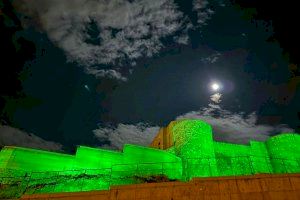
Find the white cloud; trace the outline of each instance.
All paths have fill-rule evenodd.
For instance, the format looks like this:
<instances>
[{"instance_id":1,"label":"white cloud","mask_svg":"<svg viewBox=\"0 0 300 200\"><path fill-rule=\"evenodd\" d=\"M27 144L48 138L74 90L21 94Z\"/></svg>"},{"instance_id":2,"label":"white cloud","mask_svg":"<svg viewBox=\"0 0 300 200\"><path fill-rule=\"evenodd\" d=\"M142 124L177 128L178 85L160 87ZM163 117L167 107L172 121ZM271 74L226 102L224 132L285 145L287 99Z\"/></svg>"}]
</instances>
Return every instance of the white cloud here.
<instances>
[{"instance_id":1,"label":"white cloud","mask_svg":"<svg viewBox=\"0 0 300 200\"><path fill-rule=\"evenodd\" d=\"M179 36L175 36L174 39L178 44L184 44L185 45L189 43L189 38L187 34L186 34Z\"/></svg>"},{"instance_id":2,"label":"white cloud","mask_svg":"<svg viewBox=\"0 0 300 200\"><path fill-rule=\"evenodd\" d=\"M199 24L200 25L206 25L207 21L208 20L210 19L212 14L214 14L214 11L210 8L208 8L209 2L206 0L194 0L193 3L193 10L197 12L197 17L198 17L197 21Z\"/></svg>"},{"instance_id":3,"label":"white cloud","mask_svg":"<svg viewBox=\"0 0 300 200\"><path fill-rule=\"evenodd\" d=\"M90 74L94 75L98 78L105 77L112 78L123 81L127 81L127 78L125 77L119 72L113 69L103 70L105 69L101 69L89 68L88 66L87 71L87 73Z\"/></svg>"},{"instance_id":4,"label":"white cloud","mask_svg":"<svg viewBox=\"0 0 300 200\"><path fill-rule=\"evenodd\" d=\"M0 146L14 146L25 147L55 151L62 151L62 145L58 143L48 141L41 139L43 138L38 137L33 134L24 132L18 129L5 125L0 125Z\"/></svg>"},{"instance_id":5,"label":"white cloud","mask_svg":"<svg viewBox=\"0 0 300 200\"><path fill-rule=\"evenodd\" d=\"M222 54L218 52L217 52L215 53L214 53L208 56L201 59L202 62L207 63L213 64L214 63L218 61Z\"/></svg>"},{"instance_id":6,"label":"white cloud","mask_svg":"<svg viewBox=\"0 0 300 200\"><path fill-rule=\"evenodd\" d=\"M93 131L97 139L101 142L105 143L109 142L111 144L109 145L102 145L102 147L114 149L122 149L124 144L128 143L131 144L136 144L146 146L148 146L152 141L158 132L160 127L156 126L150 126L146 124L142 123L134 124L124 124L120 123L115 127L100 127L97 129Z\"/></svg>"},{"instance_id":7,"label":"white cloud","mask_svg":"<svg viewBox=\"0 0 300 200\"><path fill-rule=\"evenodd\" d=\"M201 109L197 111L192 111L177 117L176 119L182 119L186 118L191 119L200 119L210 124L213 128L213 132L214 138L220 141L223 141L235 143L240 143L244 144L249 142L250 140L265 141L269 137L276 134L288 132L294 132L294 130L283 124L275 126L271 126L266 124L257 124L257 116L255 112L254 112L246 116L245 117L243 112L239 113L234 113L227 110L222 109L219 105L213 104L209 104L209 107Z\"/></svg>"},{"instance_id":8,"label":"white cloud","mask_svg":"<svg viewBox=\"0 0 300 200\"><path fill-rule=\"evenodd\" d=\"M212 126L214 139L219 141L243 144L248 144L250 140L263 141L274 135L281 133L292 133L294 130L283 124L273 126L265 124L257 124L257 117L255 112L245 116L244 112L236 113L223 109L218 105L210 103L208 107L195 111L189 112L177 117L176 119L199 119L208 123ZM117 127L100 127L93 131L96 138L101 142L106 144L101 147L116 149L122 149L124 144L127 143L148 146L158 132L159 128L158 126L148 126L147 124L139 123L137 124L118 124Z\"/></svg>"},{"instance_id":9,"label":"white cloud","mask_svg":"<svg viewBox=\"0 0 300 200\"><path fill-rule=\"evenodd\" d=\"M218 93L216 93L210 96L211 101L213 101L215 103L220 103L221 101L222 94Z\"/></svg>"},{"instance_id":10,"label":"white cloud","mask_svg":"<svg viewBox=\"0 0 300 200\"><path fill-rule=\"evenodd\" d=\"M182 36L174 40L181 44L187 44L187 29L191 27L191 23L186 23L188 19L178 10L176 5L173 0L141 0L137 1L115 0L71 0L45 0L41 1L33 0L16 0L15 4L19 11L28 15L37 20L41 30L45 31L50 39L58 46L64 50L69 60L74 61L87 68L85 70L98 75L100 71L94 70L95 66L103 65L114 66L121 66L124 61L131 60L133 64L135 60L141 57L150 57L159 52L163 45L161 39L181 31ZM88 32L92 29L96 34L97 43L90 43L91 36ZM106 72L104 69L100 74L111 76L112 72ZM94 24L93 29L89 24Z\"/></svg>"}]
</instances>

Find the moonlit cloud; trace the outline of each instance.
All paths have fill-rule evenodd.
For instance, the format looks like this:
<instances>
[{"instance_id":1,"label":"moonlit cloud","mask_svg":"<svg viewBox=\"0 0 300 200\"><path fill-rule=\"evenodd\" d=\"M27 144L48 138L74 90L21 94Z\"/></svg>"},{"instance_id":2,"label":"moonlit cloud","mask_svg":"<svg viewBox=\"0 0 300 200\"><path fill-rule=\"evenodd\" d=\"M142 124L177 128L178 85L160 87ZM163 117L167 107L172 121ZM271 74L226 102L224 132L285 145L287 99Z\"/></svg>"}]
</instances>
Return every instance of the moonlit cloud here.
<instances>
[{"instance_id":1,"label":"moonlit cloud","mask_svg":"<svg viewBox=\"0 0 300 200\"><path fill-rule=\"evenodd\" d=\"M179 36L175 36L174 39L177 43L181 44L185 44L185 45L189 43L189 38L187 34L186 34Z\"/></svg>"},{"instance_id":2,"label":"moonlit cloud","mask_svg":"<svg viewBox=\"0 0 300 200\"><path fill-rule=\"evenodd\" d=\"M111 78L115 78L115 79L123 81L127 81L127 78L125 77L119 72L115 70L111 69L106 70L102 69L88 68L87 69L87 73L90 74L94 75L98 78L105 77Z\"/></svg>"},{"instance_id":3,"label":"moonlit cloud","mask_svg":"<svg viewBox=\"0 0 300 200\"><path fill-rule=\"evenodd\" d=\"M102 145L102 147L113 149L122 149L124 144L128 143L131 144L136 144L146 146L148 146L152 141L158 132L160 127L156 126L150 126L146 124L142 123L134 124L124 124L120 123L115 127L100 127L97 129L93 131L93 132L95 136L100 142L105 143L110 143L110 145Z\"/></svg>"},{"instance_id":4,"label":"moonlit cloud","mask_svg":"<svg viewBox=\"0 0 300 200\"><path fill-rule=\"evenodd\" d=\"M203 63L207 63L212 64L217 62L221 56L221 53L217 52L215 53L214 53L208 56L201 59L201 60Z\"/></svg>"},{"instance_id":5,"label":"moonlit cloud","mask_svg":"<svg viewBox=\"0 0 300 200\"><path fill-rule=\"evenodd\" d=\"M151 57L159 52L164 46L160 39L175 34L180 36L174 37L174 42L181 44L188 44L188 39L187 32L192 26L187 17L179 10L173 0L142 0L138 1L112 0L109 1L103 0L96 1L92 0L60 0L45 0L41 1L33 0L16 0L15 4L18 11L29 16L39 25L39 29L47 33L51 41L64 50L67 56L69 61L74 61L85 67L88 72L100 76L105 75L119 77L123 80L125 79L116 72L105 70L99 66L106 65L112 70L121 66L124 66L124 62L134 63L135 60L142 57ZM89 34L92 31L94 35Z\"/></svg>"},{"instance_id":6,"label":"moonlit cloud","mask_svg":"<svg viewBox=\"0 0 300 200\"><path fill-rule=\"evenodd\" d=\"M177 117L176 119L200 119L210 124L213 128L213 135L216 140L221 141L236 143L247 144L251 140L264 141L271 136L281 133L294 132L294 130L283 124L273 126L265 124L257 124L257 116L255 112L245 116L244 112L238 113L234 113L230 111L223 109L218 105L214 104L209 104L209 106L205 108L201 109L197 111L192 111Z\"/></svg>"},{"instance_id":7,"label":"moonlit cloud","mask_svg":"<svg viewBox=\"0 0 300 200\"><path fill-rule=\"evenodd\" d=\"M295 131L284 124L282 124L273 126L265 124L257 124L257 116L255 112L246 115L242 112L236 113L223 109L219 105L213 104L209 104L208 106L197 111L191 111L177 117L175 119L197 119L202 120L208 123L212 126L214 139L219 141L243 144L248 144L250 140L264 141L271 136L281 133L291 133ZM148 146L158 132L160 126L151 126L141 123L136 124L119 124L115 127L100 127L93 131L95 136L100 142L106 144L101 147L115 149L121 149L125 143L137 144L139 145Z\"/></svg>"},{"instance_id":8,"label":"moonlit cloud","mask_svg":"<svg viewBox=\"0 0 300 200\"><path fill-rule=\"evenodd\" d=\"M24 132L18 129L8 126L4 125L0 125L0 147L3 146L15 146L33 148L46 150L55 151L62 151L62 145L58 143L53 142L44 140L41 138L33 134Z\"/></svg>"},{"instance_id":9,"label":"moonlit cloud","mask_svg":"<svg viewBox=\"0 0 300 200\"><path fill-rule=\"evenodd\" d=\"M220 103L221 101L222 94L218 93L216 93L210 96L211 101L213 101L215 103Z\"/></svg>"},{"instance_id":10,"label":"moonlit cloud","mask_svg":"<svg viewBox=\"0 0 300 200\"><path fill-rule=\"evenodd\" d=\"M193 10L197 12L197 17L198 15L197 23L198 21L199 25L206 25L207 21L211 18L212 14L214 14L214 11L210 8L209 7L209 2L206 0L194 0L193 3Z\"/></svg>"}]
</instances>

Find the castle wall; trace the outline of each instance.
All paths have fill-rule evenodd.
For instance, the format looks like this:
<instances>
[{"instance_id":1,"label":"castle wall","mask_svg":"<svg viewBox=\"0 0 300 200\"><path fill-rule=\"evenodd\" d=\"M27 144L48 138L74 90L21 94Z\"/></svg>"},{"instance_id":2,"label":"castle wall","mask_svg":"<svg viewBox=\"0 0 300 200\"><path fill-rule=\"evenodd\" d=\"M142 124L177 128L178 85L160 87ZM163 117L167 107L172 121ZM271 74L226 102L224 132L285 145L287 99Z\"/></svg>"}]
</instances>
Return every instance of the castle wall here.
<instances>
[{"instance_id":1,"label":"castle wall","mask_svg":"<svg viewBox=\"0 0 300 200\"><path fill-rule=\"evenodd\" d=\"M250 158L250 146L227 143L219 142L214 142L214 148L215 152L218 171L218 175L220 176L237 175L245 175L252 174L252 164Z\"/></svg>"},{"instance_id":2,"label":"castle wall","mask_svg":"<svg viewBox=\"0 0 300 200\"><path fill-rule=\"evenodd\" d=\"M124 161L124 156L122 152L107 150L106 149L94 148L79 146L77 149L76 154L76 158L74 168L77 166L81 168L96 169L107 168L111 168L112 166L113 165L118 164L122 164Z\"/></svg>"},{"instance_id":3,"label":"castle wall","mask_svg":"<svg viewBox=\"0 0 300 200\"><path fill-rule=\"evenodd\" d=\"M9 162L12 157L12 155L14 151L14 149L9 147L5 147L1 150L0 157L0 169L6 168L9 163Z\"/></svg>"},{"instance_id":4,"label":"castle wall","mask_svg":"<svg viewBox=\"0 0 300 200\"><path fill-rule=\"evenodd\" d=\"M151 142L150 147L161 149L165 150L173 146L173 138L172 129L173 125L177 122L173 121L166 127L160 128L160 129L153 141Z\"/></svg>"},{"instance_id":5,"label":"castle wall","mask_svg":"<svg viewBox=\"0 0 300 200\"><path fill-rule=\"evenodd\" d=\"M59 171L63 170L72 169L73 167L75 156L71 155L64 154L46 151L26 148L16 147L4 147L0 153L0 157L2 157L2 151L6 152L10 152L8 160L6 168L29 172L34 171L36 172L41 171ZM7 156L7 153L4 153L4 156Z\"/></svg>"},{"instance_id":6,"label":"castle wall","mask_svg":"<svg viewBox=\"0 0 300 200\"><path fill-rule=\"evenodd\" d=\"M42 194L28 195L22 196L21 200L70 200L122 200L164 200L168 199L179 200L197 200L204 199L227 200L253 199L262 200L273 200L277 199L296 200L300 199L300 174L286 174L284 175L262 175L231 177L200 178L194 179L189 182L174 182L152 183L147 183L134 185L118 186L113 186L110 190L102 191L81 192L71 193Z\"/></svg>"},{"instance_id":7,"label":"castle wall","mask_svg":"<svg viewBox=\"0 0 300 200\"><path fill-rule=\"evenodd\" d=\"M273 167L271 162L270 157L266 144L263 142L254 141L250 141L250 150L251 148L250 156L252 167L253 172L254 174L263 173L273 173Z\"/></svg>"},{"instance_id":8,"label":"castle wall","mask_svg":"<svg viewBox=\"0 0 300 200\"><path fill-rule=\"evenodd\" d=\"M70 155L31 149L14 147L6 147L0 151L0 159L6 162L5 166L0 171L0 184L6 189L0 192L0 198L12 198L24 193L35 193L63 192L79 191L102 190L109 189L111 185L119 185L139 183L144 181L148 176L161 176L165 175L166 179L181 179L182 175L182 163L180 158L172 154L162 150L134 145L125 145L122 152L113 151L79 146L76 155Z\"/></svg>"},{"instance_id":9,"label":"castle wall","mask_svg":"<svg viewBox=\"0 0 300 200\"><path fill-rule=\"evenodd\" d=\"M266 146L268 150L272 165L275 173L282 173L297 172L299 171L300 157L300 135L296 134L282 134L268 139L266 142Z\"/></svg>"},{"instance_id":10,"label":"castle wall","mask_svg":"<svg viewBox=\"0 0 300 200\"><path fill-rule=\"evenodd\" d=\"M233 144L213 141L211 125L199 120L179 120L171 122L166 128L161 129L152 144L154 148L126 144L122 152L81 146L77 148L76 155L71 155L17 147L4 147L0 152L0 183L5 185L13 191L40 192L82 191L107 189L112 185L119 185L139 183L154 175L166 175L169 179L186 180L196 177L229 176L233 175L237 176L264 173L300 173L300 136L296 134L283 134L269 138L266 142L250 141L250 145Z\"/></svg>"},{"instance_id":11,"label":"castle wall","mask_svg":"<svg viewBox=\"0 0 300 200\"><path fill-rule=\"evenodd\" d=\"M180 120L176 121L173 121L165 128L160 130L161 136L161 141L163 141L163 130L165 130L171 137L170 147L166 150L177 155L183 159L183 178L189 178L195 176L203 177L208 176L215 176L242 175L264 173L291 173L300 171L300 136L297 134L283 134L269 138L266 142L250 141L249 145L236 144L213 141L211 130L211 126L200 120Z\"/></svg>"},{"instance_id":12,"label":"castle wall","mask_svg":"<svg viewBox=\"0 0 300 200\"><path fill-rule=\"evenodd\" d=\"M184 178L189 179L192 177L214 176L217 175L217 169L214 150L212 134L212 130L210 125L202 121L196 120L182 120L174 124L172 128L173 140L175 152L176 155L182 158L183 162L183 168Z\"/></svg>"},{"instance_id":13,"label":"castle wall","mask_svg":"<svg viewBox=\"0 0 300 200\"><path fill-rule=\"evenodd\" d=\"M165 142L164 139L164 132L165 128L163 127L162 129L161 127L159 131L149 146L155 148L161 149L165 149L164 146L165 146L164 143Z\"/></svg>"}]
</instances>

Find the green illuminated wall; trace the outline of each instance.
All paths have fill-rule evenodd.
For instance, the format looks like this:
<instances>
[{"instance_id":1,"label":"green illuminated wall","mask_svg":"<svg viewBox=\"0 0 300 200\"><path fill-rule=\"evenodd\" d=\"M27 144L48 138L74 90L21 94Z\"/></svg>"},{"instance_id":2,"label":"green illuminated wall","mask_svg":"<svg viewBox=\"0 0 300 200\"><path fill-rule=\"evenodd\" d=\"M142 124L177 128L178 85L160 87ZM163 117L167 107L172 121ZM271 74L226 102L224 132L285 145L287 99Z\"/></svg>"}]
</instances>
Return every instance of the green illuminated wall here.
<instances>
[{"instance_id":1,"label":"green illuminated wall","mask_svg":"<svg viewBox=\"0 0 300 200\"><path fill-rule=\"evenodd\" d=\"M158 176L165 176L171 179L186 181L194 177L224 176L237 175L247 175L261 173L300 173L300 138L299 134L288 133L282 134L269 138L266 142L250 141L250 145L243 145L213 141L212 129L210 125L200 120L178 120L171 126L173 146L165 150L126 144L122 152L79 146L75 155L71 155L17 147L4 147L0 152L0 197L10 198L19 196L23 194L76 191L104 190L113 185L139 183L147 181L149 177Z\"/></svg>"},{"instance_id":2,"label":"green illuminated wall","mask_svg":"<svg viewBox=\"0 0 300 200\"><path fill-rule=\"evenodd\" d=\"M270 158L274 158L271 161L273 167L273 171L276 173L288 173L299 172L300 156L300 138L298 134L283 134L285 135L281 135L273 137L266 141L266 146L267 146Z\"/></svg>"},{"instance_id":3,"label":"green illuminated wall","mask_svg":"<svg viewBox=\"0 0 300 200\"><path fill-rule=\"evenodd\" d=\"M171 179L181 179L182 175L182 165L181 159L173 154L157 149L134 145L126 144L122 152L79 146L75 155L70 155L44 151L17 147L4 147L0 153L0 183L3 185L10 185L10 190L0 190L0 197L14 197L22 193L40 193L59 192L82 191L98 190L109 189L110 185L130 184L143 182L143 178L153 175L164 175Z\"/></svg>"},{"instance_id":4,"label":"green illuminated wall","mask_svg":"<svg viewBox=\"0 0 300 200\"><path fill-rule=\"evenodd\" d=\"M202 121L196 120L181 120L174 124L172 128L174 149L177 156L181 157L183 161L184 173L187 179L194 177L199 177L217 175L217 169L214 150L212 134L212 129L210 125Z\"/></svg>"},{"instance_id":5,"label":"green illuminated wall","mask_svg":"<svg viewBox=\"0 0 300 200\"><path fill-rule=\"evenodd\" d=\"M173 152L183 160L183 174L185 181L195 177L221 176L240 175L248 175L260 173L293 173L300 172L300 135L296 133L285 133L269 138L266 142L250 141L250 145L244 145L219 142L213 141L211 126L205 122L198 120L180 120L173 124L172 130L174 147L166 150L170 152Z\"/></svg>"},{"instance_id":6,"label":"green illuminated wall","mask_svg":"<svg viewBox=\"0 0 300 200\"><path fill-rule=\"evenodd\" d=\"M251 149L250 146L247 146L234 144L218 142L214 142L214 146L217 163L218 169L218 175L220 176L233 175L244 175L251 174L251 167L249 158Z\"/></svg>"}]
</instances>

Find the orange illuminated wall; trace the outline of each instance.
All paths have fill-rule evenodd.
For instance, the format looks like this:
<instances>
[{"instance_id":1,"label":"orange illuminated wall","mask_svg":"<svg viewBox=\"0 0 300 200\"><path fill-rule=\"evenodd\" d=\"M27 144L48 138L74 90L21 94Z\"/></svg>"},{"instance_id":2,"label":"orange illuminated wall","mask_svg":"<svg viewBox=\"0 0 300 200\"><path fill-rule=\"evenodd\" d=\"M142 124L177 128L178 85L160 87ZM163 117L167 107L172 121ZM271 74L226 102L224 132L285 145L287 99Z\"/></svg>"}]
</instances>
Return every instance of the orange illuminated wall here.
<instances>
[{"instance_id":1,"label":"orange illuminated wall","mask_svg":"<svg viewBox=\"0 0 300 200\"><path fill-rule=\"evenodd\" d=\"M113 186L109 191L100 191L69 193L44 194L26 195L22 196L20 200L53 200L57 199L62 200L78 200L82 199L87 200L167 200L202 200L206 199L217 200L300 200L300 174L266 175L245 176L233 177L235 176L227 177L201 178L196 178L188 182L179 182L147 183L134 185L118 186Z\"/></svg>"},{"instance_id":2,"label":"orange illuminated wall","mask_svg":"<svg viewBox=\"0 0 300 200\"><path fill-rule=\"evenodd\" d=\"M178 122L176 121L171 121L167 127L160 128L160 129L156 136L153 140L151 144L150 143L150 147L161 149L167 149L173 146L173 140L172 127Z\"/></svg>"}]
</instances>

